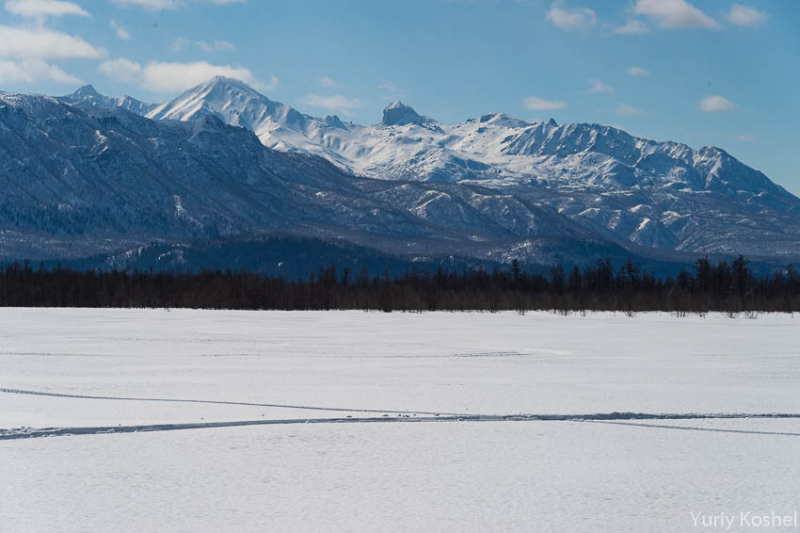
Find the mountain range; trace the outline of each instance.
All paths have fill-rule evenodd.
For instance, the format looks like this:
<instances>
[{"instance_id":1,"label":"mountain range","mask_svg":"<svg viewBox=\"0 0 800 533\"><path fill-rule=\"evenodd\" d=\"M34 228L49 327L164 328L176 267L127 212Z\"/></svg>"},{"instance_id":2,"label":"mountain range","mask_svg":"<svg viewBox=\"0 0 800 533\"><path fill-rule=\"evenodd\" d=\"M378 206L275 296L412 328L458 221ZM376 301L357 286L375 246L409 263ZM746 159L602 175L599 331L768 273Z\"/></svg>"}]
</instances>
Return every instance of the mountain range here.
<instances>
[{"instance_id":1,"label":"mountain range","mask_svg":"<svg viewBox=\"0 0 800 533\"><path fill-rule=\"evenodd\" d=\"M800 200L722 149L640 139L614 127L582 123L530 122L495 112L454 125L441 123L398 101L386 106L381 122L363 127L334 116L314 117L272 100L238 80L217 77L162 104L147 104L129 97L107 98L88 85L65 97L0 93L0 182L5 192L0 199L0 259L73 259L97 255L112 263L146 254L148 247L190 246L199 240L236 241L279 235L346 244L409 261L427 261L455 257L501 263L517 258L528 263L585 262L605 255L681 262L702 255L744 254L780 262L800 257Z\"/></svg>"}]
</instances>

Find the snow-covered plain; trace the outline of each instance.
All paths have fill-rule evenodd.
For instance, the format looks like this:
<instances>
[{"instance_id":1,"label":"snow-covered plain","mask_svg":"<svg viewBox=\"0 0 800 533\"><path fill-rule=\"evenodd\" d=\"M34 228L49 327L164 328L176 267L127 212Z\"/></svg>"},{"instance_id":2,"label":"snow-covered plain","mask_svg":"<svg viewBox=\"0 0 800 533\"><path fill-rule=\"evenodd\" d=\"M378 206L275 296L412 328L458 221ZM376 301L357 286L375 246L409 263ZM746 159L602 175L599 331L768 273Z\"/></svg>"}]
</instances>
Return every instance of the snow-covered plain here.
<instances>
[{"instance_id":1,"label":"snow-covered plain","mask_svg":"<svg viewBox=\"0 0 800 533\"><path fill-rule=\"evenodd\" d=\"M756 320L718 316L677 318L666 314L561 316L550 314L451 314L305 313L124 310L0 309L0 531L695 531L693 515L790 514L800 509L798 468L800 436L800 369L799 316L763 315ZM763 530L740 520L731 530ZM199 428L178 430L168 424L192 424ZM102 435L84 428L105 428Z\"/></svg>"}]
</instances>

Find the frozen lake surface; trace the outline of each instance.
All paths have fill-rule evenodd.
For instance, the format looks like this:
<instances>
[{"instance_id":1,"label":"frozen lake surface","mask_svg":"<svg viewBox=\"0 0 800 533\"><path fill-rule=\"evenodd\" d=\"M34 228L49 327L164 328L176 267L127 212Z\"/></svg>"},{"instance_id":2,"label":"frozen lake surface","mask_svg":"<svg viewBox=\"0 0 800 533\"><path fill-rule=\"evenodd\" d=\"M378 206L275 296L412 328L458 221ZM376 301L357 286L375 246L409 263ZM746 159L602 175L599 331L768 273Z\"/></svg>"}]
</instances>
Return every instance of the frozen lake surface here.
<instances>
[{"instance_id":1,"label":"frozen lake surface","mask_svg":"<svg viewBox=\"0 0 800 533\"><path fill-rule=\"evenodd\" d=\"M733 531L766 530L742 520L740 513L788 515L800 509L800 393L800 317L764 314L756 320L718 316L677 318L666 314L561 316L550 314L387 314L354 312L308 313L120 310L0 309L0 531L584 531L588 532L725 530L695 526L693 516L735 516Z\"/></svg>"}]
</instances>

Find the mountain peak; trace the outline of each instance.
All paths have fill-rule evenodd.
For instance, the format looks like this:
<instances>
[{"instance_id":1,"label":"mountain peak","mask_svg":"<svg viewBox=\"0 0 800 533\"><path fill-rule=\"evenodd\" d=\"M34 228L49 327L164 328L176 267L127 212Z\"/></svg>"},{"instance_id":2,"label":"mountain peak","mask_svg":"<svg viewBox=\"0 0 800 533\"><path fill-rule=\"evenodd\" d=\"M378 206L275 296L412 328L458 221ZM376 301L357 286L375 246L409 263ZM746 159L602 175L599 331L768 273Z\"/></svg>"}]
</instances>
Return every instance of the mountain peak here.
<instances>
[{"instance_id":1,"label":"mountain peak","mask_svg":"<svg viewBox=\"0 0 800 533\"><path fill-rule=\"evenodd\" d=\"M221 84L241 86L248 86L243 80L236 78L228 77L220 75L216 75L208 80L207 85L214 85Z\"/></svg>"},{"instance_id":2,"label":"mountain peak","mask_svg":"<svg viewBox=\"0 0 800 533\"><path fill-rule=\"evenodd\" d=\"M388 126L414 124L421 125L433 122L430 118L419 115L413 108L403 103L398 99L387 106L383 112L383 119L380 125Z\"/></svg>"},{"instance_id":3,"label":"mountain peak","mask_svg":"<svg viewBox=\"0 0 800 533\"><path fill-rule=\"evenodd\" d=\"M70 104L88 105L94 108L109 109L122 108L139 115L144 115L155 106L139 101L127 95L119 98L115 97L106 96L100 93L91 85L86 85L81 87L71 94L57 98L61 101Z\"/></svg>"},{"instance_id":4,"label":"mountain peak","mask_svg":"<svg viewBox=\"0 0 800 533\"><path fill-rule=\"evenodd\" d=\"M231 99L234 95L248 98L255 97L260 98L267 98L241 79L234 78L218 75L209 79L205 82L189 89L177 97L178 99L197 98L206 98L213 95L215 97L225 99Z\"/></svg>"},{"instance_id":5,"label":"mountain peak","mask_svg":"<svg viewBox=\"0 0 800 533\"><path fill-rule=\"evenodd\" d=\"M529 126L531 123L516 118L504 113L493 112L481 116L477 121L481 124L492 124L498 126L513 128L520 128Z\"/></svg>"},{"instance_id":6,"label":"mountain peak","mask_svg":"<svg viewBox=\"0 0 800 533\"><path fill-rule=\"evenodd\" d=\"M73 95L77 97L87 97L92 96L96 97L100 95L92 85L88 83L88 85L83 86L76 90Z\"/></svg>"},{"instance_id":7,"label":"mountain peak","mask_svg":"<svg viewBox=\"0 0 800 533\"><path fill-rule=\"evenodd\" d=\"M289 129L301 134L307 126L307 120L311 118L280 102L272 101L242 80L223 76L214 76L202 84L189 89L172 100L162 104L150 112L146 117L153 119L167 119L183 121L191 121L211 113L228 124L246 128L256 133L266 145L272 133L277 128Z\"/></svg>"},{"instance_id":8,"label":"mountain peak","mask_svg":"<svg viewBox=\"0 0 800 533\"><path fill-rule=\"evenodd\" d=\"M211 88L222 87L242 90L248 92L256 92L256 90L241 79L217 75L210 79L204 84L201 87Z\"/></svg>"},{"instance_id":9,"label":"mountain peak","mask_svg":"<svg viewBox=\"0 0 800 533\"><path fill-rule=\"evenodd\" d=\"M386 110L401 108L408 109L412 109L411 107L406 105L407 104L403 104L401 100L395 100L386 106L385 109Z\"/></svg>"},{"instance_id":10,"label":"mountain peak","mask_svg":"<svg viewBox=\"0 0 800 533\"><path fill-rule=\"evenodd\" d=\"M327 115L323 120L327 125L336 128L346 130L347 128L337 115Z\"/></svg>"}]
</instances>

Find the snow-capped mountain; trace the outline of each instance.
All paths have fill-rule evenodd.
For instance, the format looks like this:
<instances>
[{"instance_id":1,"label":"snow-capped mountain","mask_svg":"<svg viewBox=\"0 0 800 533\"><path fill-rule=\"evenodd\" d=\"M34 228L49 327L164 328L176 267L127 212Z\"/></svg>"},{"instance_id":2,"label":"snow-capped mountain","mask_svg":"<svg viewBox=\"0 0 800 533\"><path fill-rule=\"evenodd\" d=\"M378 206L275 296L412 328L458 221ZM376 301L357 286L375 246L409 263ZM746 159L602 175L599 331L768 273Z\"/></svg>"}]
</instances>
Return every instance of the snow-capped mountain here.
<instances>
[{"instance_id":1,"label":"snow-capped mountain","mask_svg":"<svg viewBox=\"0 0 800 533\"><path fill-rule=\"evenodd\" d=\"M126 95L118 98L105 96L98 93L92 85L87 85L80 88L71 94L57 98L66 103L85 105L102 109L109 109L120 108L125 109L139 115L144 115L153 109L155 105L142 102Z\"/></svg>"},{"instance_id":2,"label":"snow-capped mountain","mask_svg":"<svg viewBox=\"0 0 800 533\"><path fill-rule=\"evenodd\" d=\"M419 115L414 109L398 100L388 105L383 112L383 118L380 124L385 127L390 126L403 126L413 124L419 126L431 126L435 127L436 123L433 119Z\"/></svg>"},{"instance_id":3,"label":"snow-capped mountain","mask_svg":"<svg viewBox=\"0 0 800 533\"><path fill-rule=\"evenodd\" d=\"M554 248L584 247L597 236L550 210L508 195L464 185L381 181L350 175L320 157L275 151L264 146L248 129L226 125L213 114L204 114L191 121L151 120L118 108L108 109L67 104L52 97L0 93L0 223L0 258L76 257L128 249L154 242L168 243L209 237L223 238L282 233L344 240L406 257L456 254L473 257L500 257L513 246L527 250L525 258L545 260Z\"/></svg>"},{"instance_id":4,"label":"snow-capped mountain","mask_svg":"<svg viewBox=\"0 0 800 533\"><path fill-rule=\"evenodd\" d=\"M800 254L800 235L797 231L800 201L762 174L735 159L722 149L707 146L696 150L676 142L658 142L635 137L617 128L595 124L558 124L553 120L531 123L500 113L492 113L454 125L440 123L397 101L387 106L379 123L366 126L341 122L337 117L315 118L271 100L237 80L218 77L151 111L148 118L189 121L209 113L255 132L264 145L279 150L320 155L348 172L383 180L462 183L483 187L551 208L584 227L619 242L649 247L705 253Z\"/></svg>"},{"instance_id":5,"label":"snow-capped mountain","mask_svg":"<svg viewBox=\"0 0 800 533\"><path fill-rule=\"evenodd\" d=\"M494 186L555 179L561 184L584 186L596 185L603 189L662 186L731 193L764 191L780 196L789 195L762 174L743 165L720 149L708 146L695 151L687 145L636 138L617 128L595 124L558 124L554 121L531 123L500 113L492 113L454 125L443 124L417 113L413 108L398 101L387 106L379 123L369 126L342 123L337 117L316 118L269 99L240 81L222 77L216 77L151 111L147 118L189 121L210 113L230 124L253 130L266 146L286 151L313 152L360 174L381 179L402 179L414 181L462 181L466 179L488 181Z\"/></svg>"},{"instance_id":6,"label":"snow-capped mountain","mask_svg":"<svg viewBox=\"0 0 800 533\"><path fill-rule=\"evenodd\" d=\"M337 116L331 116L320 119L303 114L288 106L271 100L246 84L238 80L218 76L201 85L187 91L170 101L157 106L146 114L147 118L158 120L192 121L204 116L213 115L230 125L244 127L254 132L265 146L282 151L295 151L320 155L342 166L347 166L334 152L323 148L316 140L321 136L323 130L346 130L345 126Z\"/></svg>"},{"instance_id":7,"label":"snow-capped mountain","mask_svg":"<svg viewBox=\"0 0 800 533\"><path fill-rule=\"evenodd\" d=\"M215 78L171 101L151 108L100 95L89 86L62 98L0 92L0 258L70 257L127 250L156 241L167 244L208 237L227 239L277 233L343 240L407 258L455 255L491 261L577 261L621 253L686 260L701 254L735 254L777 258L800 257L800 200L718 148L708 147L696 150L681 144L640 139L614 128L592 124L531 123L495 112L454 125L440 123L397 101L387 107L380 122L366 126L341 122L337 117L315 118L271 100L239 81Z\"/></svg>"}]
</instances>

